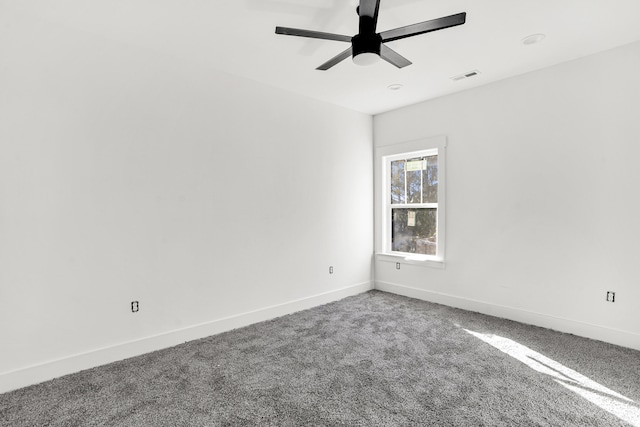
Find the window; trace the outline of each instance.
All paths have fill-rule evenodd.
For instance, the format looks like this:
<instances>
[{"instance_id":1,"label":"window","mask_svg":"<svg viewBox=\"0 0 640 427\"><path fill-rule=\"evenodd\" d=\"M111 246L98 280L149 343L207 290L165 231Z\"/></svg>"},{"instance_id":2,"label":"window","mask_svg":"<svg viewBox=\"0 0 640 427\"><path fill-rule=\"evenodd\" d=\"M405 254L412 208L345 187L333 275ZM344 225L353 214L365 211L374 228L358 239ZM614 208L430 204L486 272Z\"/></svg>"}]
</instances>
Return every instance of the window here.
<instances>
[{"instance_id":1,"label":"window","mask_svg":"<svg viewBox=\"0 0 640 427\"><path fill-rule=\"evenodd\" d=\"M390 246L392 252L398 252L436 256L437 240L437 218L438 200L437 196L438 176L438 157L437 150L432 150L407 159L403 154L400 159L390 159L387 170L390 176L387 214L391 221Z\"/></svg>"},{"instance_id":2,"label":"window","mask_svg":"<svg viewBox=\"0 0 640 427\"><path fill-rule=\"evenodd\" d=\"M443 262L444 258L444 150L446 143L444 136L377 148L376 153L376 193L377 198L376 223L377 229L376 250L378 254L405 258L406 260Z\"/></svg>"}]
</instances>

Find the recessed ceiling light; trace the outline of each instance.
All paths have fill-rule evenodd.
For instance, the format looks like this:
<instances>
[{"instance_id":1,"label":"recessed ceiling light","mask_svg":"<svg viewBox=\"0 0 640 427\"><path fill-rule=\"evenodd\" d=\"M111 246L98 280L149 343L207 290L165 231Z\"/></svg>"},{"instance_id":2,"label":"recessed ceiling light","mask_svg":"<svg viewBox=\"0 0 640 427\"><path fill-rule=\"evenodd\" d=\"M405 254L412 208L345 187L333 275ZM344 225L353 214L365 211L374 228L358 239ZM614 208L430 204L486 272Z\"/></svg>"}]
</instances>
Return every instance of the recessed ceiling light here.
<instances>
[{"instance_id":1,"label":"recessed ceiling light","mask_svg":"<svg viewBox=\"0 0 640 427\"><path fill-rule=\"evenodd\" d=\"M522 44L526 45L530 45L538 43L544 40L546 36L545 34L534 34L526 37L522 39Z\"/></svg>"},{"instance_id":2,"label":"recessed ceiling light","mask_svg":"<svg viewBox=\"0 0 640 427\"><path fill-rule=\"evenodd\" d=\"M389 90L396 91L402 88L404 86L401 84L392 84L388 86L388 88Z\"/></svg>"}]
</instances>

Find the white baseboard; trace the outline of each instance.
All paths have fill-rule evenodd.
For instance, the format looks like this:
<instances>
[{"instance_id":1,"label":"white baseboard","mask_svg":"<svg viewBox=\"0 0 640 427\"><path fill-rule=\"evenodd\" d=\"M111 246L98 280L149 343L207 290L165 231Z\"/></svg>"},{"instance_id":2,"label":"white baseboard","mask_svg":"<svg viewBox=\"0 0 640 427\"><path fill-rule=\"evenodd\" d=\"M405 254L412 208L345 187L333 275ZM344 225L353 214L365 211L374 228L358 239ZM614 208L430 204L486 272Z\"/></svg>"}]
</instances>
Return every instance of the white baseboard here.
<instances>
[{"instance_id":1,"label":"white baseboard","mask_svg":"<svg viewBox=\"0 0 640 427\"><path fill-rule=\"evenodd\" d=\"M524 323L601 341L633 349L640 350L640 334L601 326L573 320L501 305L497 305L486 302L456 296L448 294L431 291L385 282L376 281L374 287L375 289L387 292L467 310Z\"/></svg>"},{"instance_id":2,"label":"white baseboard","mask_svg":"<svg viewBox=\"0 0 640 427\"><path fill-rule=\"evenodd\" d=\"M307 297L220 319L124 343L113 346L90 351L0 374L0 393L6 392L76 372L180 344L189 341L206 337L307 309L371 290L373 287L371 281Z\"/></svg>"}]
</instances>

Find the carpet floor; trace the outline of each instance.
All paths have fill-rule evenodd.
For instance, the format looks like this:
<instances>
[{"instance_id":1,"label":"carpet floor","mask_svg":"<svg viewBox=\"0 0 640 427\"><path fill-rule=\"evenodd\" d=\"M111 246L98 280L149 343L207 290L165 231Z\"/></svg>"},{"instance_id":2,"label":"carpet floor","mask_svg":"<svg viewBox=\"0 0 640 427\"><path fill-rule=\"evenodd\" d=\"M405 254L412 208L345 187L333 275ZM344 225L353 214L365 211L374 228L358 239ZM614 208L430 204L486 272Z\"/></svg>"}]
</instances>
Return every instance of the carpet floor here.
<instances>
[{"instance_id":1,"label":"carpet floor","mask_svg":"<svg viewBox=\"0 0 640 427\"><path fill-rule=\"evenodd\" d=\"M0 426L223 426L228 425L327 426L640 426L640 351L378 291L372 291L312 309L81 372L0 395Z\"/></svg>"}]
</instances>

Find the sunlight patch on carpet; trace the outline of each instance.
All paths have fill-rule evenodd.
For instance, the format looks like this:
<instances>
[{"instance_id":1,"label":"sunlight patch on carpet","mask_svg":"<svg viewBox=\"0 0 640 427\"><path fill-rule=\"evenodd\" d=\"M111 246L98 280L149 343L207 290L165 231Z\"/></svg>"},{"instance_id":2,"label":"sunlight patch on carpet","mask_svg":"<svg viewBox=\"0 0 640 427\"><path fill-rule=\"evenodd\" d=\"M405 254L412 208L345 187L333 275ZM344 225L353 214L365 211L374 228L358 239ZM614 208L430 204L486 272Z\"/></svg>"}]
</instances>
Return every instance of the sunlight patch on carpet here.
<instances>
[{"instance_id":1,"label":"sunlight patch on carpet","mask_svg":"<svg viewBox=\"0 0 640 427\"><path fill-rule=\"evenodd\" d=\"M553 377L554 381L622 420L636 427L640 427L640 409L634 401L551 359L513 340L492 334L484 334L464 329L468 333L485 342L525 364L536 371Z\"/></svg>"}]
</instances>

